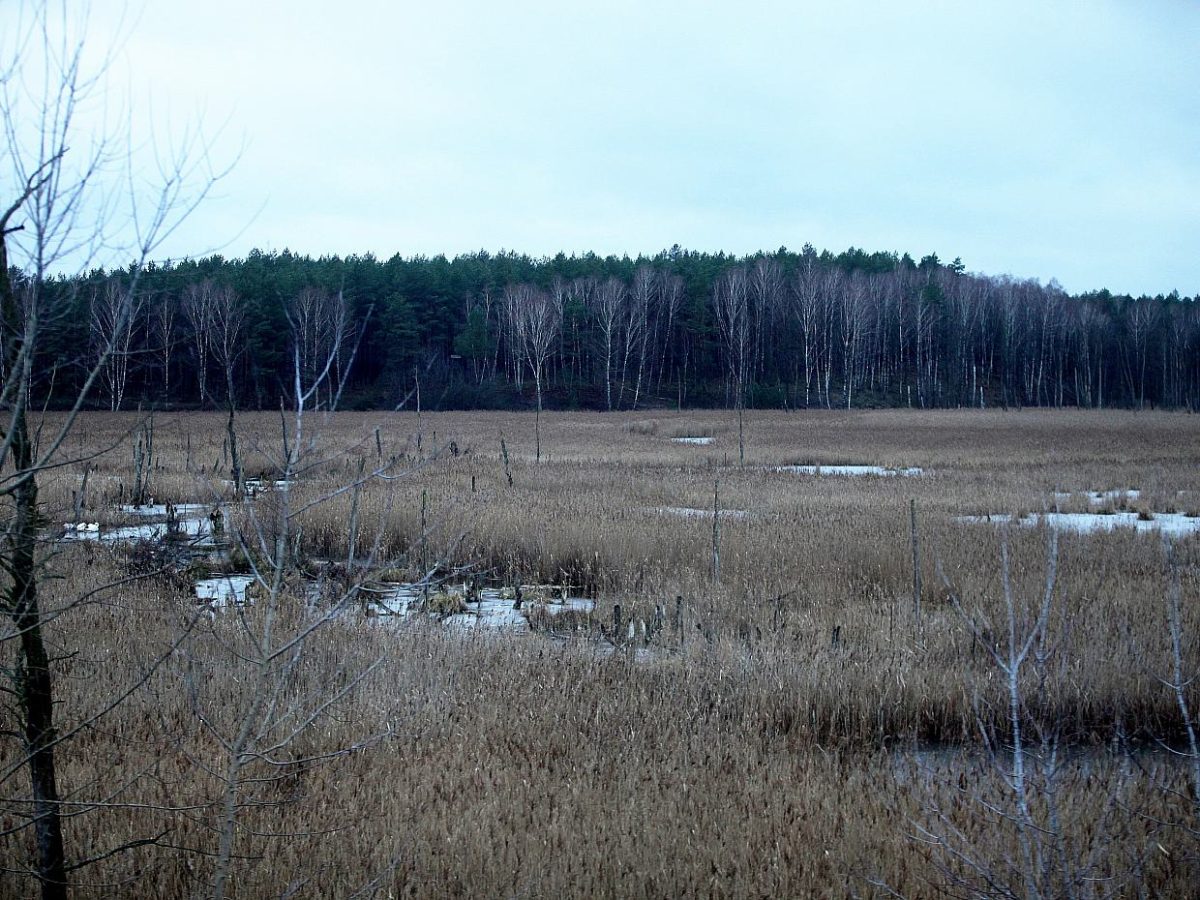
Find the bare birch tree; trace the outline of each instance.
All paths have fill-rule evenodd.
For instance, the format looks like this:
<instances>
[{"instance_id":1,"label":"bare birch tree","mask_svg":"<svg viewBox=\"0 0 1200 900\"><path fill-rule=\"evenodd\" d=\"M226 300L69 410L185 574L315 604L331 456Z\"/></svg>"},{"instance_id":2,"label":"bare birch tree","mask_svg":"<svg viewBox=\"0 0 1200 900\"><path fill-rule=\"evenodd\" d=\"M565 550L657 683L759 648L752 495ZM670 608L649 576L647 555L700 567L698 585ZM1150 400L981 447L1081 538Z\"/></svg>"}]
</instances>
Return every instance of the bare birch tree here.
<instances>
[{"instance_id":1,"label":"bare birch tree","mask_svg":"<svg viewBox=\"0 0 1200 900\"><path fill-rule=\"evenodd\" d=\"M1128 338L1124 345L1126 351L1125 360L1128 387L1131 399L1135 401L1138 408L1144 408L1147 382L1147 369L1150 357L1149 347L1151 334L1158 326L1161 314L1158 306L1151 300L1144 299L1128 303L1125 310L1125 322Z\"/></svg>"},{"instance_id":2,"label":"bare birch tree","mask_svg":"<svg viewBox=\"0 0 1200 900\"><path fill-rule=\"evenodd\" d=\"M636 374L630 408L638 408L646 362L650 323L650 312L658 297L658 279L652 267L644 264L636 270L631 288L628 293L628 308L625 328L622 370L622 397L625 390L627 371L631 365L636 364Z\"/></svg>"},{"instance_id":3,"label":"bare birch tree","mask_svg":"<svg viewBox=\"0 0 1200 900\"><path fill-rule=\"evenodd\" d=\"M660 347L658 363L658 391L662 390L662 382L668 366L668 353L674 355L676 348L675 326L684 293L682 276L662 273L659 280L659 315L656 320L661 326L661 334L656 345Z\"/></svg>"},{"instance_id":4,"label":"bare birch tree","mask_svg":"<svg viewBox=\"0 0 1200 900\"><path fill-rule=\"evenodd\" d=\"M818 344L817 340L821 294L822 273L818 265L815 252L805 253L801 264L792 281L791 292L794 313L799 325L803 358L805 407L810 406L811 388L820 370L816 357Z\"/></svg>"},{"instance_id":5,"label":"bare birch tree","mask_svg":"<svg viewBox=\"0 0 1200 900\"><path fill-rule=\"evenodd\" d=\"M862 350L867 330L868 316L870 312L867 279L862 273L856 273L851 277L843 281L840 301L840 317L843 366L843 384L844 398L847 409L851 407L854 387L858 378Z\"/></svg>"},{"instance_id":6,"label":"bare birch tree","mask_svg":"<svg viewBox=\"0 0 1200 900\"><path fill-rule=\"evenodd\" d=\"M746 270L740 265L727 270L715 280L713 296L714 308L725 350L728 375L738 419L739 464L744 465L744 411L748 369L751 363L751 327Z\"/></svg>"},{"instance_id":7,"label":"bare birch tree","mask_svg":"<svg viewBox=\"0 0 1200 900\"><path fill-rule=\"evenodd\" d=\"M343 291L332 295L317 288L307 287L300 291L287 306L286 312L294 346L299 354L303 385L320 385L326 393L325 404L330 404L344 376L344 354L352 342L353 332ZM314 408L321 408L321 397L319 391L314 397ZM329 377L322 377L327 366Z\"/></svg>"},{"instance_id":8,"label":"bare birch tree","mask_svg":"<svg viewBox=\"0 0 1200 900\"><path fill-rule=\"evenodd\" d=\"M214 307L216 286L210 281L206 280L198 284L194 283L188 285L183 295L182 304L185 317L190 327L192 344L196 365L195 372L198 384L201 406L208 406L207 377L213 327Z\"/></svg>"},{"instance_id":9,"label":"bare birch tree","mask_svg":"<svg viewBox=\"0 0 1200 900\"><path fill-rule=\"evenodd\" d=\"M171 366L175 348L178 307L178 302L174 294L163 294L152 307L150 314L150 329L153 336L154 346L161 367L163 388L162 396L165 402L169 402L171 397Z\"/></svg>"},{"instance_id":10,"label":"bare birch tree","mask_svg":"<svg viewBox=\"0 0 1200 900\"><path fill-rule=\"evenodd\" d=\"M119 282L111 277L102 287L92 293L90 307L93 350L97 360L103 360L101 368L102 380L109 396L111 412L120 410L125 395L135 328L141 313L144 299L140 294L134 297L130 306L126 308L128 298Z\"/></svg>"},{"instance_id":11,"label":"bare birch tree","mask_svg":"<svg viewBox=\"0 0 1200 900\"><path fill-rule=\"evenodd\" d=\"M627 291L624 284L616 278L609 278L597 287L591 294L594 313L599 332L604 373L606 407L610 411L614 408L612 393L614 353L621 325L622 314L625 304Z\"/></svg>"},{"instance_id":12,"label":"bare birch tree","mask_svg":"<svg viewBox=\"0 0 1200 900\"><path fill-rule=\"evenodd\" d=\"M516 285L507 289L505 295L505 310L514 343L514 350L519 356L518 365L528 364L535 380L536 402L535 425L535 460L540 462L540 418L543 402L543 381L545 364L553 351L562 322L562 307L551 294L529 285Z\"/></svg>"},{"instance_id":13,"label":"bare birch tree","mask_svg":"<svg viewBox=\"0 0 1200 900\"><path fill-rule=\"evenodd\" d=\"M782 268L774 258L759 255L751 265L747 276L750 294L753 336L753 355L750 370L750 380L760 379L765 370L770 349L774 344L774 330L780 318L784 292L784 276Z\"/></svg>"},{"instance_id":14,"label":"bare birch tree","mask_svg":"<svg viewBox=\"0 0 1200 900\"><path fill-rule=\"evenodd\" d=\"M238 451L236 425L237 397L235 376L243 352L242 331L244 320L244 310L236 293L227 286L213 288L209 343L215 358L225 375L225 394L227 418L226 427L232 479L235 492L240 496L244 487L244 476Z\"/></svg>"}]
</instances>

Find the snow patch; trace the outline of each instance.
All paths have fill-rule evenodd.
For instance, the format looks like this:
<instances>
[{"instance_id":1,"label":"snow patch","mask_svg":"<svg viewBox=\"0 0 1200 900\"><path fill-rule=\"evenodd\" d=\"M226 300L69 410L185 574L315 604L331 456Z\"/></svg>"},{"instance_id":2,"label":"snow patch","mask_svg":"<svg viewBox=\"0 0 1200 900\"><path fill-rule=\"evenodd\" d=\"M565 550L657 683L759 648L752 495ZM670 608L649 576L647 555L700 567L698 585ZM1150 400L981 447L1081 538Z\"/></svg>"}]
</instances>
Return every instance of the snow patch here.
<instances>
[{"instance_id":1,"label":"snow patch","mask_svg":"<svg viewBox=\"0 0 1200 900\"><path fill-rule=\"evenodd\" d=\"M977 516L960 516L955 520L964 524L992 523L997 525L1012 524L1022 527L1034 527L1044 519L1047 526L1058 530L1082 534L1130 530L1140 533L1159 532L1171 537L1178 537L1200 532L1200 517L1191 517L1176 513L1165 513L1155 514L1149 519L1141 519L1138 513L1120 512L1109 515L1094 513L1057 513L1031 514L1018 518L1005 514Z\"/></svg>"},{"instance_id":2,"label":"snow patch","mask_svg":"<svg viewBox=\"0 0 1200 900\"><path fill-rule=\"evenodd\" d=\"M542 601L527 600L521 609L515 609L515 600L506 592L496 588L486 588L479 591L477 599L467 602L463 596L464 611L443 616L442 621L451 627L468 629L489 628L503 631L525 633L531 630L523 611ZM424 614L436 615L423 609L425 594L423 587L413 584L397 584L376 595L373 603L387 614L402 617ZM568 610L591 611L595 605L589 598L569 597L564 600L545 603L545 609L552 615ZM440 592L431 588L429 595L434 596Z\"/></svg>"},{"instance_id":3,"label":"snow patch","mask_svg":"<svg viewBox=\"0 0 1200 900\"><path fill-rule=\"evenodd\" d=\"M198 580L195 586L195 593L197 598L213 608L223 607L232 604L245 604L247 590L255 579L253 575L221 575Z\"/></svg>"},{"instance_id":4,"label":"snow patch","mask_svg":"<svg viewBox=\"0 0 1200 900\"><path fill-rule=\"evenodd\" d=\"M1116 489L1103 491L1089 491L1082 494L1087 497L1089 504L1097 505L1108 502L1118 503L1123 501L1130 502L1140 500L1141 492L1135 489L1124 490ZM1071 492L1054 492L1055 502L1065 502L1070 500L1075 494Z\"/></svg>"},{"instance_id":5,"label":"snow patch","mask_svg":"<svg viewBox=\"0 0 1200 900\"><path fill-rule=\"evenodd\" d=\"M833 476L856 477L866 476L889 477L912 477L924 475L924 470L918 467L898 468L890 468L874 465L787 465L775 467L775 471L818 476Z\"/></svg>"},{"instance_id":6,"label":"snow patch","mask_svg":"<svg viewBox=\"0 0 1200 900\"><path fill-rule=\"evenodd\" d=\"M656 507L645 510L648 512L665 515L677 516L687 518L712 518L714 514L712 509L707 509L683 507ZM732 509L720 509L720 516L737 519L746 519L749 514L746 510Z\"/></svg>"}]
</instances>

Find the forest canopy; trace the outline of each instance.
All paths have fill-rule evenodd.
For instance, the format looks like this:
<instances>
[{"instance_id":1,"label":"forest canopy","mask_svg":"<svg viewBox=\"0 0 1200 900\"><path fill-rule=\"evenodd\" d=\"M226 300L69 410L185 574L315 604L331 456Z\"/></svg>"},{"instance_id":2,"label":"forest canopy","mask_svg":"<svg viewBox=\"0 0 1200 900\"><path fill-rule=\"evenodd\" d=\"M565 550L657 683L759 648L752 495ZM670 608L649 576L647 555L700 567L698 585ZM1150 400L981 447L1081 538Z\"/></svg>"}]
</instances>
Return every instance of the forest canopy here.
<instances>
[{"instance_id":1,"label":"forest canopy","mask_svg":"<svg viewBox=\"0 0 1200 900\"><path fill-rule=\"evenodd\" d=\"M418 394L426 408L532 408L537 375L546 408L615 409L744 405L754 407L1162 406L1193 409L1200 403L1200 319L1195 298L1117 296L1105 291L1069 296L1056 283L968 273L961 261L850 249L838 254L806 247L740 257L672 248L650 257L578 255L537 258L510 252L427 257L311 256L253 251L243 259L208 258L152 265L142 273L138 305L128 321L109 308L128 272L104 271L42 285L53 306L35 370L37 400L52 407L75 396L92 361L86 348L113 347L90 401L102 408L217 406L233 391L240 407L274 408L293 401L297 367L308 384L318 374L307 370L333 356L330 388L317 402L355 408L412 407ZM536 309L539 356L530 355L530 309ZM240 352L219 352L233 338ZM235 319L237 335L221 333Z\"/></svg>"}]
</instances>

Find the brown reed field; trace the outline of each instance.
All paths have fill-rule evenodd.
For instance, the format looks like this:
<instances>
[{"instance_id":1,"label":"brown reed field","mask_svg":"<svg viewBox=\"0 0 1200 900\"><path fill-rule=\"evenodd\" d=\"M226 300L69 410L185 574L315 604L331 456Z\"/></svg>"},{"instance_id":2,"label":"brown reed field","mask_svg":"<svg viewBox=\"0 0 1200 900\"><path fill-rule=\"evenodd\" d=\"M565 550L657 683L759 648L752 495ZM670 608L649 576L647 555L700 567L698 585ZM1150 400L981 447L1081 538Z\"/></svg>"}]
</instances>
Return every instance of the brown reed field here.
<instances>
[{"instance_id":1,"label":"brown reed field","mask_svg":"<svg viewBox=\"0 0 1200 900\"><path fill-rule=\"evenodd\" d=\"M222 865L227 896L715 896L1194 896L1198 888L1196 787L1186 735L1200 701L1189 679L1174 690L1170 590L1178 583L1180 671L1200 672L1200 537L1175 537L1170 557L1157 533L1058 533L959 517L1083 511L1200 515L1200 417L1175 412L896 411L747 413L745 462L739 461L736 418L725 411L542 414L542 461L534 462L532 415L488 413L341 413L306 417L302 462L290 487L229 505L230 528L247 537L241 565L283 533L294 570L279 573L278 601L197 614L192 568L163 563L150 549L52 539L76 511L105 528L135 521L117 509L135 484L135 442L152 428L142 414L85 414L41 486L48 533L43 591L57 673L60 776L67 843L76 860L104 857L72 873L77 896L208 897ZM300 573L320 571L325 598L380 578L416 580L431 570L501 586L554 583L595 601L595 610L517 635L372 614L357 599L326 617ZM158 503L223 502L231 492L223 419L218 414L154 414L148 488ZM5 735L0 895L31 895L32 830L21 827L21 744ZM280 478L284 427L278 414L240 414L239 442L247 475ZM791 464L920 467L919 477L839 477L778 470ZM1020 640L1037 629L1043 601L1046 614L1028 662L1012 680L1001 669L1010 627ZM1014 790L1016 728L1028 779ZM920 616L914 598L913 514L915 510ZM286 651L264 663L263 634ZM3 731L16 729L12 703L5 702ZM1137 490L1091 501L1085 492ZM706 446L673 439L711 436Z\"/></svg>"}]
</instances>

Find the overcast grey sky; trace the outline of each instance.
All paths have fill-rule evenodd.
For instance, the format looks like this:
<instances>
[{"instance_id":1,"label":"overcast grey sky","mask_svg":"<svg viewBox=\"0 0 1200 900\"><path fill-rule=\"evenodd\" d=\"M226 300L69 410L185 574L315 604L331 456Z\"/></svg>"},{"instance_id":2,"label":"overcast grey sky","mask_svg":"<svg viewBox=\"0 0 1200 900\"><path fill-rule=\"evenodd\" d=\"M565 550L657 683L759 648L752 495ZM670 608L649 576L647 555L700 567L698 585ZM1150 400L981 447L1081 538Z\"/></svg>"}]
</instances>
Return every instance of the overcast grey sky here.
<instances>
[{"instance_id":1,"label":"overcast grey sky","mask_svg":"<svg viewBox=\"0 0 1200 900\"><path fill-rule=\"evenodd\" d=\"M971 270L1058 280L1071 292L1103 286L1128 292L1200 291L1200 3L1178 0L1111 2L625 2L259 2L154 0L141 9L120 60L139 99L176 125L201 112L210 130L225 122L216 155L245 150L217 196L163 251L170 256L214 249L237 256L254 247L310 253L432 254L508 248L526 252L652 253L670 246L742 252L805 244L959 255ZM92 13L99 32L112 27L117 3L100 2Z\"/></svg>"}]
</instances>

